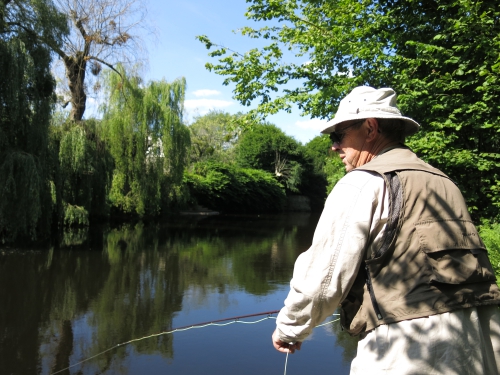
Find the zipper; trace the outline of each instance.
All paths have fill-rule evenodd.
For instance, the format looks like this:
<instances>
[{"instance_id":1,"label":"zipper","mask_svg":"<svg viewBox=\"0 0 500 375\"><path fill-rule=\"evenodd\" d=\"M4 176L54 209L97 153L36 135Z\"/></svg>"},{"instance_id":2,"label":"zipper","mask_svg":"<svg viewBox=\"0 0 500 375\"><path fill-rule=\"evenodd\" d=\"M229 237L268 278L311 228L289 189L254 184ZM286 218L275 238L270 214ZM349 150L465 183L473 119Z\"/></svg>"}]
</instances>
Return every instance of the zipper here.
<instances>
[{"instance_id":1,"label":"zipper","mask_svg":"<svg viewBox=\"0 0 500 375\"><path fill-rule=\"evenodd\" d=\"M381 320L383 319L379 306L376 300L374 292L370 273L368 265L365 264L366 278L366 282L367 286L371 299L373 307L378 319Z\"/></svg>"}]
</instances>

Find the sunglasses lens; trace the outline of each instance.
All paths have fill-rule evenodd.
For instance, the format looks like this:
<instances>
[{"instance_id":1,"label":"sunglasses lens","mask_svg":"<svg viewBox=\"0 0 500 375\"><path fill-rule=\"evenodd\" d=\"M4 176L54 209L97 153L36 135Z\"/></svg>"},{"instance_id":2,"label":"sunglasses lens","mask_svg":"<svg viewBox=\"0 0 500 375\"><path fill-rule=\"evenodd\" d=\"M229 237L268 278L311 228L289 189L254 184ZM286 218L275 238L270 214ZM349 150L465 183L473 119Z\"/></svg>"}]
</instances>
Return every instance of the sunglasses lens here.
<instances>
[{"instance_id":1,"label":"sunglasses lens","mask_svg":"<svg viewBox=\"0 0 500 375\"><path fill-rule=\"evenodd\" d=\"M334 132L333 132L331 133L330 134L330 138L332 142L332 143L336 143L340 144L341 143L342 135L338 134Z\"/></svg>"}]
</instances>

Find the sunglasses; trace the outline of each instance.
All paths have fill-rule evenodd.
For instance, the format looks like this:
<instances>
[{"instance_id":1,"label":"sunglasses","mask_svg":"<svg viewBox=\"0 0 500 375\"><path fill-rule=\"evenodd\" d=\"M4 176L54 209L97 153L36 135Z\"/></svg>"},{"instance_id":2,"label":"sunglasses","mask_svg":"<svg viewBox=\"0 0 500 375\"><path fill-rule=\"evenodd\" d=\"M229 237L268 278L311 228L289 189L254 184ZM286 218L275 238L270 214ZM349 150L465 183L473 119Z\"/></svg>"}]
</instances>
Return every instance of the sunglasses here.
<instances>
[{"instance_id":1,"label":"sunglasses","mask_svg":"<svg viewBox=\"0 0 500 375\"><path fill-rule=\"evenodd\" d=\"M332 143L336 143L339 145L341 144L344 137L346 133L346 130L352 127L365 121L365 119L358 121L348 126L340 131L339 132L335 131L329 134L330 140L331 138Z\"/></svg>"}]
</instances>

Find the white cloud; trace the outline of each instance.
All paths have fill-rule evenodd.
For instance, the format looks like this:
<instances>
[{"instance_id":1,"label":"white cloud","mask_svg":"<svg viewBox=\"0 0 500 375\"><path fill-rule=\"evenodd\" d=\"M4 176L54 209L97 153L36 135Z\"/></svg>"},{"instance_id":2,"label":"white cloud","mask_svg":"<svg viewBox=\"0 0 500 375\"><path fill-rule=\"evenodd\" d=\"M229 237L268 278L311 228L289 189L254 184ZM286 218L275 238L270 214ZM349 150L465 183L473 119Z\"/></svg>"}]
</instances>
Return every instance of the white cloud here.
<instances>
[{"instance_id":1,"label":"white cloud","mask_svg":"<svg viewBox=\"0 0 500 375\"><path fill-rule=\"evenodd\" d=\"M294 124L301 128L306 129L317 130L319 131L326 127L327 120L325 120L314 118L315 119L311 119L303 121L298 121Z\"/></svg>"},{"instance_id":2,"label":"white cloud","mask_svg":"<svg viewBox=\"0 0 500 375\"><path fill-rule=\"evenodd\" d=\"M221 92L216 90L204 89L200 89L202 90L197 90L192 93L197 97L203 97L219 95L221 94Z\"/></svg>"},{"instance_id":3,"label":"white cloud","mask_svg":"<svg viewBox=\"0 0 500 375\"><path fill-rule=\"evenodd\" d=\"M195 99L193 100L185 100L184 103L185 108L189 110L193 110L201 115L207 114L210 110L214 110L228 107L234 104L233 102L224 100L212 99Z\"/></svg>"}]
</instances>

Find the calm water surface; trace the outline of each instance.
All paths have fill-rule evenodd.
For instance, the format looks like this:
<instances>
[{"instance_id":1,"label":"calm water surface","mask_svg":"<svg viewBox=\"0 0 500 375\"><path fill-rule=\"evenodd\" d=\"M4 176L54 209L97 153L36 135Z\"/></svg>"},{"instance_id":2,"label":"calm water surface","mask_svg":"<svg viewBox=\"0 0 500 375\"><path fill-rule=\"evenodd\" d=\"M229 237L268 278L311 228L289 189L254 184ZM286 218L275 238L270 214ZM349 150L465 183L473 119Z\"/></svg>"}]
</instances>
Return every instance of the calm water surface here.
<instances>
[{"instance_id":1,"label":"calm water surface","mask_svg":"<svg viewBox=\"0 0 500 375\"><path fill-rule=\"evenodd\" d=\"M199 328L140 340L117 347L120 343L188 325L231 317L281 309L287 294L295 258L310 245L318 216L306 214L276 216L238 216L182 217L154 225L136 224L68 234L62 240L63 246L57 249L20 251L9 249L0 250L0 374L178 374L283 374L286 356L272 349L270 337L275 325L275 319L267 319L257 324L233 324L221 327ZM350 361L355 353L356 342L342 332L337 322L315 329L299 353L289 356L287 374L348 374ZM250 323L263 317L243 319Z\"/></svg>"}]
</instances>

